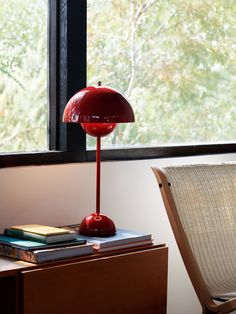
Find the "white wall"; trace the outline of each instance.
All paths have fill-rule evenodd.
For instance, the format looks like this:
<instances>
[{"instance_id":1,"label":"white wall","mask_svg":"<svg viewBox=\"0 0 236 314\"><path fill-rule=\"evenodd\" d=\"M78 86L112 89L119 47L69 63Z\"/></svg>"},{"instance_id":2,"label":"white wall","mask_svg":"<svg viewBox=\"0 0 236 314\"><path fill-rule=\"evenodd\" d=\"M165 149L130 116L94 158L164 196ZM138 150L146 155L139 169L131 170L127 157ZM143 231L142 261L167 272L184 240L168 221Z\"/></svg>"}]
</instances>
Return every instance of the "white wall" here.
<instances>
[{"instance_id":1,"label":"white wall","mask_svg":"<svg viewBox=\"0 0 236 314\"><path fill-rule=\"evenodd\" d=\"M183 265L165 212L157 184L150 168L152 165L159 166L174 164L193 163L212 161L225 161L236 160L236 154L228 154L226 155L204 156L199 157L151 160L119 162L103 162L102 167L102 176L101 205L102 211L113 219L117 226L152 233L156 241L166 243L169 248L168 301L168 314L180 314L187 313L196 314L201 313L201 309ZM0 230L9 225L28 223L41 223L55 225L78 223L86 215L94 211L95 197L95 163L81 163L79 164L72 164L49 166L36 166L0 169Z\"/></svg>"}]
</instances>

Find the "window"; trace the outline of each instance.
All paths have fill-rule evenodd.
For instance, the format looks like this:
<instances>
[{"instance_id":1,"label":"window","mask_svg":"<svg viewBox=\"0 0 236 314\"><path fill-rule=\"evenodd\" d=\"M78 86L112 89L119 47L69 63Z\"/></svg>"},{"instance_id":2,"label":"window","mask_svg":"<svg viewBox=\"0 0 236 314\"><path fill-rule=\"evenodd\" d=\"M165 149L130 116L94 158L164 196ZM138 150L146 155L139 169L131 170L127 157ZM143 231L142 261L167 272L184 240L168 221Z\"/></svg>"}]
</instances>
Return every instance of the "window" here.
<instances>
[{"instance_id":1,"label":"window","mask_svg":"<svg viewBox=\"0 0 236 314\"><path fill-rule=\"evenodd\" d=\"M46 60L45 35L43 41L41 58L37 63L36 55L32 52L35 63L34 73L42 73L34 78L44 83L40 93L31 80L27 87L27 97L39 96L40 101L29 108L35 112L41 108L39 114L30 127L23 127L26 136L32 136L32 142L41 142L30 146L23 140L25 147L15 147L19 151L29 151L26 153L8 154L16 149L3 147L6 154L0 155L0 166L28 164L53 163L94 160L95 156L93 148L94 142L91 137L87 137L87 150L86 146L86 136L79 125L60 123L65 104L75 92L87 85L96 84L98 80L119 90L129 98L136 115L136 123L119 125L117 131L103 139L102 159L133 159L181 156L197 154L234 152L236 147L235 108L235 34L236 5L234 1L215 0L213 6L211 1L195 0L190 2L173 0L167 1L152 0L148 1L140 0L129 1L121 0L48 0L37 0L30 2L35 10L25 5L23 0L0 1L16 15L18 10L9 7L14 4L25 6L27 18L20 21L24 30L21 35L27 38L34 28L40 30L39 35L45 34L47 5L48 1L48 76L49 88L48 92L49 110L46 106L45 69ZM11 71L12 77L4 73L4 81L10 81L21 90L20 83L24 76ZM29 14L36 15L40 12L42 19L35 18L29 33L27 26L30 20ZM5 128L0 127L0 131L3 135L0 145L7 139ZM11 54L4 58L1 52L0 66L10 58ZM10 130L8 138L12 136L17 129L7 124ZM46 130L46 119L49 119L49 134L47 142ZM39 50L39 39L31 46ZM18 72L14 62L8 62ZM29 117L25 115L24 123L28 123ZM20 49L21 45L16 45L14 49ZM26 109L26 103L19 108ZM0 126L3 120L0 112ZM23 52L26 48L21 41ZM18 40L14 38L13 45ZM32 67L33 62L27 62ZM21 61L20 66L26 61Z\"/></svg>"},{"instance_id":2,"label":"window","mask_svg":"<svg viewBox=\"0 0 236 314\"><path fill-rule=\"evenodd\" d=\"M54 0L38 0L34 1L35 8L39 3L45 4L43 16L44 20L33 20L32 17L27 17L32 23L30 27L34 26L37 21L41 21L37 26L41 33L47 28L47 49L48 55L43 62L38 64L38 70L40 70L43 63L47 63L47 76L44 77L44 86L48 85L47 96L49 105L47 114L44 115L44 131L47 126L47 117L48 119L48 127L44 141L44 145L40 147L27 149L23 148L24 152L13 148L11 153L1 150L0 163L0 167L35 164L45 164L81 161L86 159L85 140L85 135L79 125L66 125L61 122L64 107L69 98L78 90L86 85L86 16L86 1ZM17 8L14 7L15 1L12 0L13 7L8 10L16 11L18 16L22 18L22 7L27 9L25 15L32 15L36 14L30 6L28 11L26 2L22 0L17 1ZM34 111L38 104L31 104ZM14 126L11 126L10 133L14 133ZM30 89L32 82L30 80L28 87ZM6 1L6 7L10 2ZM30 68L30 60L27 60ZM20 10L17 12L18 4ZM38 126L33 122L33 126ZM80 32L75 31L79 28ZM36 121L42 118L42 115ZM26 45L22 42L22 46ZM2 52L1 59L4 54ZM28 34L27 28L25 31ZM44 97L44 104L46 102ZM46 20L46 23L42 26Z\"/></svg>"},{"instance_id":3,"label":"window","mask_svg":"<svg viewBox=\"0 0 236 314\"><path fill-rule=\"evenodd\" d=\"M217 0L213 2L204 0L182 1L173 0L169 1L122 1L88 0L88 38L87 42L88 60L87 66L88 84L95 84L99 80L109 86L114 86L124 93L130 101L135 111L136 124L123 125L104 140L108 147L116 147L124 144L135 145L190 145L225 142L234 142L236 138L236 129L235 125L236 117L235 100L236 82L235 78L236 50L236 29L235 25L236 15L236 1Z\"/></svg>"},{"instance_id":4,"label":"window","mask_svg":"<svg viewBox=\"0 0 236 314\"><path fill-rule=\"evenodd\" d=\"M47 135L47 122L48 118L47 101L47 0L36 0L32 1L16 0L0 0L0 35L1 39L0 60L0 152L11 152L44 150L48 150Z\"/></svg>"}]
</instances>

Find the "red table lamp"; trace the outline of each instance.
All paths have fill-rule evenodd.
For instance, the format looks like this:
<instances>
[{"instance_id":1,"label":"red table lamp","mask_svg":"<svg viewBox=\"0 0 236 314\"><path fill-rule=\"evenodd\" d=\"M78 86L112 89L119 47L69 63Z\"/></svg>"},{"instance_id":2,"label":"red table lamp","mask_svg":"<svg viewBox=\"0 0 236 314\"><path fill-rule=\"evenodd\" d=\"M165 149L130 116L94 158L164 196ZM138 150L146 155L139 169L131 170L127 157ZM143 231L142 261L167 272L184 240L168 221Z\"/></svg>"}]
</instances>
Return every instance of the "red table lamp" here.
<instances>
[{"instance_id":1,"label":"red table lamp","mask_svg":"<svg viewBox=\"0 0 236 314\"><path fill-rule=\"evenodd\" d=\"M111 88L103 86L102 87L100 81L98 86L90 86L81 90L70 99L65 108L63 116L63 122L70 123L80 123L85 132L90 135L96 137L96 171L96 211L83 219L80 225L79 232L81 234L93 236L106 236L113 235L117 232L115 226L112 220L103 214L100 213L100 165L101 159L100 155L101 147L101 137L105 136L112 132L118 123L133 122L135 120L133 111L129 103L122 94Z\"/></svg>"}]
</instances>

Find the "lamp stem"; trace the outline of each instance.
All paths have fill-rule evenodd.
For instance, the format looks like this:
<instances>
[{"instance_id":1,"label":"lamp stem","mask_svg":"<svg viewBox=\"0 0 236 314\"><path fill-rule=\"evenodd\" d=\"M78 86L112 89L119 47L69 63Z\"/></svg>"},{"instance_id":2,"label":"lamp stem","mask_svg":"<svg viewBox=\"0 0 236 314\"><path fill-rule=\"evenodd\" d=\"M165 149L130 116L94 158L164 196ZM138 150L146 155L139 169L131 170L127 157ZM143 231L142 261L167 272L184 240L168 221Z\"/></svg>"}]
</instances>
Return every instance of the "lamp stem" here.
<instances>
[{"instance_id":1,"label":"lamp stem","mask_svg":"<svg viewBox=\"0 0 236 314\"><path fill-rule=\"evenodd\" d=\"M102 137L98 136L96 142L97 146L96 149L96 213L99 214L100 214L100 172L101 156L100 151L101 153L101 138Z\"/></svg>"}]
</instances>

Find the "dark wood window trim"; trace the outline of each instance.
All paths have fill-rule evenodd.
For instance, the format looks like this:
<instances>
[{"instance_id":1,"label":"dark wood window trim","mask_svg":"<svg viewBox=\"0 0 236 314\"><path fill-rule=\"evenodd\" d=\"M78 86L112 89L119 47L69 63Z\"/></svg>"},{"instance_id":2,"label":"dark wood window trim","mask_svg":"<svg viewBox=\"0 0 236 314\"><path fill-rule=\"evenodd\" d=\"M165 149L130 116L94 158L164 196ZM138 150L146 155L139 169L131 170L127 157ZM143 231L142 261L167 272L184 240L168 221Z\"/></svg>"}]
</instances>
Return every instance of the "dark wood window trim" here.
<instances>
[{"instance_id":1,"label":"dark wood window trim","mask_svg":"<svg viewBox=\"0 0 236 314\"><path fill-rule=\"evenodd\" d=\"M218 144L182 146L163 146L142 148L144 147L136 148L130 148L106 150L102 150L101 157L103 161L139 160L148 159L169 158L202 155L234 153L236 153L236 144L232 143L233 144ZM84 152L81 159L81 152L71 151L72 152L53 151L45 152L27 153L19 154L21 153L9 154L2 154L0 157L0 168L8 167L32 165L62 164L67 163L88 162L95 161L95 150Z\"/></svg>"},{"instance_id":2,"label":"dark wood window trim","mask_svg":"<svg viewBox=\"0 0 236 314\"><path fill-rule=\"evenodd\" d=\"M6 167L26 165L32 165L51 164L73 162L86 161L86 136L80 125L72 124L65 124L61 122L63 112L65 105L72 95L82 88L86 86L86 13L87 9L86 0L48 0L48 62L48 89L49 119L48 123L49 127L49 133L48 137L49 151L31 152L4 153L0 154L0 167Z\"/></svg>"},{"instance_id":3,"label":"dark wood window trim","mask_svg":"<svg viewBox=\"0 0 236 314\"><path fill-rule=\"evenodd\" d=\"M86 150L86 136L79 124L65 124L61 122L62 115L65 105L72 95L82 88L86 86L86 38L87 0L48 0L49 11L48 22L48 32L49 36L48 46L49 52L48 56L49 80L48 86L49 94L48 98L49 108L49 137L48 139L50 151L40 152L0 154L0 168L7 167L29 165L58 164L74 162L95 161L95 151ZM234 153L236 150L236 143L220 144L184 145L148 147L133 147L118 149L102 150L102 160L132 160L162 158L178 157L208 154L213 154Z\"/></svg>"},{"instance_id":4,"label":"dark wood window trim","mask_svg":"<svg viewBox=\"0 0 236 314\"><path fill-rule=\"evenodd\" d=\"M57 130L56 135L56 142L54 145L55 149L64 152L74 152L79 153L80 157L79 160L85 160L86 156L86 136L80 125L76 124L66 124L61 122L62 117L65 105L70 98L79 90L86 86L86 18L87 6L85 0L80 1L74 0L62 0L57 2L58 7L56 8L58 20L57 23L57 51L59 54L57 58L57 74L56 76L58 80L57 89L58 100L57 103L58 114L56 124ZM49 2L53 4L53 0Z\"/></svg>"}]
</instances>

